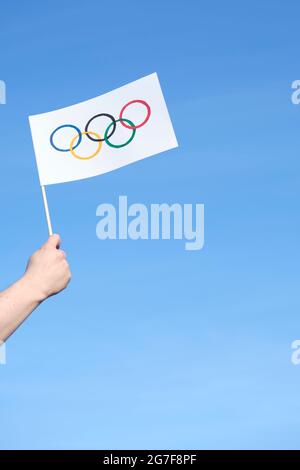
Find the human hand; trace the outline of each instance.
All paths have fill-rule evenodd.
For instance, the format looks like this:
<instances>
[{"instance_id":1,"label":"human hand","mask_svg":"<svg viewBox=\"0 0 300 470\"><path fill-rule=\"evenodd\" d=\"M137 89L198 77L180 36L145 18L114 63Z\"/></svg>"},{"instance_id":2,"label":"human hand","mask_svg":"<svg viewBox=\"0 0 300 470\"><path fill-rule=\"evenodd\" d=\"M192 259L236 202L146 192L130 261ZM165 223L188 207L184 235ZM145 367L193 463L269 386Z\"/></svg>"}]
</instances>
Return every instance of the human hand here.
<instances>
[{"instance_id":1,"label":"human hand","mask_svg":"<svg viewBox=\"0 0 300 470\"><path fill-rule=\"evenodd\" d=\"M39 301L42 301L49 297L58 293L66 288L71 278L71 272L64 252L60 248L60 239L59 235L52 235L45 244L30 257L24 276L24 278L30 289L34 291Z\"/></svg>"}]
</instances>

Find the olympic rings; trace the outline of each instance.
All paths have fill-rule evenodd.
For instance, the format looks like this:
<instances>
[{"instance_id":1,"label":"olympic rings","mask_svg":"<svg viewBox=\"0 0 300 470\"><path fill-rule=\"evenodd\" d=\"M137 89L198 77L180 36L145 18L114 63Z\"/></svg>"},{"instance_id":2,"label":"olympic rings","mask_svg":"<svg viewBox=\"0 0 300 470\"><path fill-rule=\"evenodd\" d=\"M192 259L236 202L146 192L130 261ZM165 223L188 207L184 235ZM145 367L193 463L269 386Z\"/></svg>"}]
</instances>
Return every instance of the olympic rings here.
<instances>
[{"instance_id":1,"label":"olympic rings","mask_svg":"<svg viewBox=\"0 0 300 470\"><path fill-rule=\"evenodd\" d=\"M123 126L130 129L136 129L141 127L145 125L149 119L151 114L151 109L149 105L143 100L135 100L128 102L122 109L119 117ZM139 103L145 105L147 109L147 115L143 122L136 126L132 127L126 125L123 121L123 114L125 110L129 105L130 105L135 103Z\"/></svg>"},{"instance_id":2,"label":"olympic rings","mask_svg":"<svg viewBox=\"0 0 300 470\"><path fill-rule=\"evenodd\" d=\"M147 123L151 115L151 109L148 103L144 100L136 99L138 100L133 100L124 105L117 120L111 114L105 113L96 114L91 118L88 121L83 132L76 126L72 124L63 124L56 128L50 135L50 144L56 151L63 152L70 152L73 157L82 160L88 160L93 158L98 155L102 147L104 141L109 147L118 149L127 146L134 138L136 133L136 129L140 128ZM139 103L143 105L147 108L147 114L144 120L140 124L136 125L130 120L122 117L127 107L135 103ZM54 137L57 131L64 128L72 128L78 133L72 139L68 148L59 148L54 142ZM88 139L99 144L98 145L97 150L91 155L87 157L82 157L73 151L80 145L83 135L86 135ZM129 139L124 144L112 144L109 140L116 131L117 123L118 121L124 127L133 131ZM108 118L112 121L105 130L103 139L97 132L89 131L89 127L93 120L103 116Z\"/></svg>"},{"instance_id":3,"label":"olympic rings","mask_svg":"<svg viewBox=\"0 0 300 470\"><path fill-rule=\"evenodd\" d=\"M100 152L102 145L102 141L101 136L94 132L90 131L88 132L82 132L81 135L86 135L91 134L95 136L97 138L98 146L97 150L91 155L87 157L82 157L78 155L74 152L74 148L73 145L77 137L75 136L71 141L70 145L70 149L69 149L72 155L76 158L82 160L88 160L94 158Z\"/></svg>"},{"instance_id":4,"label":"olympic rings","mask_svg":"<svg viewBox=\"0 0 300 470\"><path fill-rule=\"evenodd\" d=\"M80 144L82 139L82 135L80 129L77 127L73 125L69 124L65 124L60 126L53 131L50 137L50 142L53 147L58 151L67 152L69 151L69 148L65 149L61 149L56 146L53 141L54 134L60 129L68 127L73 128L78 132L78 136L76 136L74 137L79 139L78 140L77 144L73 147L73 150Z\"/></svg>"},{"instance_id":5,"label":"olympic rings","mask_svg":"<svg viewBox=\"0 0 300 470\"><path fill-rule=\"evenodd\" d=\"M113 122L109 125L105 132L104 137L105 142L111 147L114 148L120 148L125 146L129 144L133 139L135 135L136 131L136 127L135 127L133 122L127 119L123 118L115 121L115 123L118 122L120 122L125 121L131 125L129 126L134 126L129 128L133 130L131 137L125 142L125 143L117 145L113 144L108 140L109 138L108 134L110 127L114 124Z\"/></svg>"}]
</instances>

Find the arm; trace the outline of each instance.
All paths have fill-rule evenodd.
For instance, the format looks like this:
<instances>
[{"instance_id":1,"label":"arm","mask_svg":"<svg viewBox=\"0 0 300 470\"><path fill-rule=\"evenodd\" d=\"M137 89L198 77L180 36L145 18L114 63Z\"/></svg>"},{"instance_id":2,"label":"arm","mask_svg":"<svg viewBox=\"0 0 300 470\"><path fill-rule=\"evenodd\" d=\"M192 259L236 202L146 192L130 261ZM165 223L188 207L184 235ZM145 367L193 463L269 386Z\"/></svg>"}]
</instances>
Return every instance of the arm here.
<instances>
[{"instance_id":1,"label":"arm","mask_svg":"<svg viewBox=\"0 0 300 470\"><path fill-rule=\"evenodd\" d=\"M71 278L70 270L66 258L65 253L59 249L60 245L60 239L58 235L52 235L44 245L30 257L25 273L21 279L4 291L0 293L0 341L5 341L21 324L32 312L37 306L47 298L60 292L67 286Z\"/></svg>"}]
</instances>

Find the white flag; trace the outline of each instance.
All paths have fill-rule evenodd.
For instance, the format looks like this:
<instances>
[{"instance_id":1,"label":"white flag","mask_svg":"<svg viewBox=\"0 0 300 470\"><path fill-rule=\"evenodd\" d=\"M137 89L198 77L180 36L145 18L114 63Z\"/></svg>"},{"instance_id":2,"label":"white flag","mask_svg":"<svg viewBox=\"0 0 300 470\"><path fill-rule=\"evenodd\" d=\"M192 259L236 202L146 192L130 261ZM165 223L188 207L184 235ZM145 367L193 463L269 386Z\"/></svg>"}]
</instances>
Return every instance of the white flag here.
<instances>
[{"instance_id":1,"label":"white flag","mask_svg":"<svg viewBox=\"0 0 300 470\"><path fill-rule=\"evenodd\" d=\"M50 112L29 117L31 131L41 185L46 185L71 181L99 175L178 146L176 138L157 76L155 73L105 94L81 103Z\"/></svg>"}]
</instances>

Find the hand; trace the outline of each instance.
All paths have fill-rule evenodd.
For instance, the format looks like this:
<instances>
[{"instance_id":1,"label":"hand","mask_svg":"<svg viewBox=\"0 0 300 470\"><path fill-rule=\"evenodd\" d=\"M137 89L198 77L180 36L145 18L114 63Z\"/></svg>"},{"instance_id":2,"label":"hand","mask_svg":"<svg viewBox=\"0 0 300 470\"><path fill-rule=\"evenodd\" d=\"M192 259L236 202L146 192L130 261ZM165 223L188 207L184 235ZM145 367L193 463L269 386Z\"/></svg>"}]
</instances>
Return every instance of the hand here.
<instances>
[{"instance_id":1,"label":"hand","mask_svg":"<svg viewBox=\"0 0 300 470\"><path fill-rule=\"evenodd\" d=\"M60 248L60 239L59 235L52 235L45 244L30 257L24 277L28 285L37 295L39 300L42 301L51 296L56 294L65 289L70 281L71 277L70 269L65 254Z\"/></svg>"}]
</instances>

